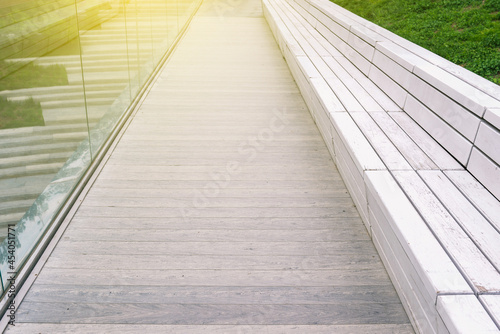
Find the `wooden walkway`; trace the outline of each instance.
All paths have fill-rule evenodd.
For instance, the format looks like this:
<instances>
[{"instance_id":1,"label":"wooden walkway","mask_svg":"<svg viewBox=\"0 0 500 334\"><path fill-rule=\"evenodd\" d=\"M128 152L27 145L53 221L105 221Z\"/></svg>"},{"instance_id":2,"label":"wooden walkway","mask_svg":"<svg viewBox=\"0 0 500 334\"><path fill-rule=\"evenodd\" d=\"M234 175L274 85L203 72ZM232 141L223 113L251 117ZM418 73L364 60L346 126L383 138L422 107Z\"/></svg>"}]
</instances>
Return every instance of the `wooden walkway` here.
<instances>
[{"instance_id":1,"label":"wooden walkway","mask_svg":"<svg viewBox=\"0 0 500 334\"><path fill-rule=\"evenodd\" d=\"M217 2L206 0L187 33L134 118L17 312L16 326L8 328L7 333L166 333L414 333L385 270L322 140L264 18L258 0Z\"/></svg>"}]
</instances>

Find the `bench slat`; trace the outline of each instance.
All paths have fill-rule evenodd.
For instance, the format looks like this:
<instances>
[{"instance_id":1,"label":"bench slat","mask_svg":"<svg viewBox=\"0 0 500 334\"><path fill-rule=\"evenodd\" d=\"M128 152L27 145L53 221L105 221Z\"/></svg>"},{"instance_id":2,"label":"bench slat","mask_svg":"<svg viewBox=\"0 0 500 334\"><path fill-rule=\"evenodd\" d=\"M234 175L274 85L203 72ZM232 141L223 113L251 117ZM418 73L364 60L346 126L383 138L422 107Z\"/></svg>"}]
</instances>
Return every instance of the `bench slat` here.
<instances>
[{"instance_id":1,"label":"bench slat","mask_svg":"<svg viewBox=\"0 0 500 334\"><path fill-rule=\"evenodd\" d=\"M436 140L464 166L467 164L472 148L472 143L470 142L458 132L444 122L436 115L412 96L410 94L406 101L404 111L411 117L423 128L427 130L432 137Z\"/></svg>"},{"instance_id":2,"label":"bench slat","mask_svg":"<svg viewBox=\"0 0 500 334\"><path fill-rule=\"evenodd\" d=\"M434 193L477 246L495 267L500 272L500 234L487 220L453 184L442 171L419 171L419 174L423 179L427 185Z\"/></svg>"},{"instance_id":3,"label":"bench slat","mask_svg":"<svg viewBox=\"0 0 500 334\"><path fill-rule=\"evenodd\" d=\"M436 306L440 316L446 326L446 329L451 333L475 334L479 333L486 334L491 334L500 332L498 328L484 309L476 297L468 295L454 295L452 296L439 296L438 301Z\"/></svg>"},{"instance_id":4,"label":"bench slat","mask_svg":"<svg viewBox=\"0 0 500 334\"><path fill-rule=\"evenodd\" d=\"M488 188L494 196L498 199L500 199L500 167L477 149L473 148L467 168L482 184L488 185Z\"/></svg>"},{"instance_id":5,"label":"bench slat","mask_svg":"<svg viewBox=\"0 0 500 334\"><path fill-rule=\"evenodd\" d=\"M355 67L346 57L334 58L344 69L350 73L357 82L380 104L385 111L399 111L401 110L394 101L377 86L366 76Z\"/></svg>"},{"instance_id":6,"label":"bench slat","mask_svg":"<svg viewBox=\"0 0 500 334\"><path fill-rule=\"evenodd\" d=\"M433 297L433 302L439 293L448 294L454 293L465 294L472 294L472 290L456 267L401 189L392 176L388 171L366 171L366 183L369 207L374 212L379 209L381 215L377 215L380 222L387 222L410 261L414 265L425 285L426 294Z\"/></svg>"},{"instance_id":7,"label":"bench slat","mask_svg":"<svg viewBox=\"0 0 500 334\"><path fill-rule=\"evenodd\" d=\"M345 70L339 63L337 58L331 57L323 57L323 59L330 69L340 78L342 82L349 90L359 102L359 103L363 108L358 110L375 111L383 111L383 109L373 96L368 93L362 85L356 80L352 77L350 73ZM371 94L378 93L386 97L383 93L375 91L374 93L372 90Z\"/></svg>"},{"instance_id":8,"label":"bench slat","mask_svg":"<svg viewBox=\"0 0 500 334\"><path fill-rule=\"evenodd\" d=\"M411 89L410 91L413 96L430 109L465 137L472 142L476 136L480 122L479 118L452 100L451 100L439 91L416 76L412 76L410 81Z\"/></svg>"},{"instance_id":9,"label":"bench slat","mask_svg":"<svg viewBox=\"0 0 500 334\"><path fill-rule=\"evenodd\" d=\"M395 171L393 174L398 182L424 219L430 228L456 264L464 274L468 281L472 286L475 293L495 293L500 292L500 274L484 256L482 253L438 200L415 172L399 171Z\"/></svg>"},{"instance_id":10,"label":"bench slat","mask_svg":"<svg viewBox=\"0 0 500 334\"><path fill-rule=\"evenodd\" d=\"M375 66L371 66L368 75L369 79L372 81L394 101L398 107L403 108L405 104L406 98L408 94L404 89L395 82L387 75L385 73Z\"/></svg>"},{"instance_id":11,"label":"bench slat","mask_svg":"<svg viewBox=\"0 0 500 334\"><path fill-rule=\"evenodd\" d=\"M474 143L477 148L479 149L494 161L500 162L500 132L489 125L485 122L481 122L477 136Z\"/></svg>"},{"instance_id":12,"label":"bench slat","mask_svg":"<svg viewBox=\"0 0 500 334\"><path fill-rule=\"evenodd\" d=\"M485 188L474 179L471 174L464 170L461 171L457 170L453 171L443 171L448 177L468 198L474 205L488 220L497 231L497 233L500 233L500 202Z\"/></svg>"},{"instance_id":13,"label":"bench slat","mask_svg":"<svg viewBox=\"0 0 500 334\"><path fill-rule=\"evenodd\" d=\"M500 328L500 295L483 295L479 297L479 298L483 304L484 304L486 309L492 317L493 319L496 323L499 328Z\"/></svg>"},{"instance_id":14,"label":"bench slat","mask_svg":"<svg viewBox=\"0 0 500 334\"><path fill-rule=\"evenodd\" d=\"M370 112L370 114L375 121L394 144L412 167L414 170L420 170L439 169L435 163L429 157L403 130L386 112Z\"/></svg>"},{"instance_id":15,"label":"bench slat","mask_svg":"<svg viewBox=\"0 0 500 334\"><path fill-rule=\"evenodd\" d=\"M404 158L398 150L370 116L367 112L350 112L350 114L356 123L389 170L408 170L412 169L408 162Z\"/></svg>"},{"instance_id":16,"label":"bench slat","mask_svg":"<svg viewBox=\"0 0 500 334\"><path fill-rule=\"evenodd\" d=\"M388 113L415 143L422 149L441 170L463 170L463 167L426 132L411 118L406 113L400 112L390 112Z\"/></svg>"}]
</instances>

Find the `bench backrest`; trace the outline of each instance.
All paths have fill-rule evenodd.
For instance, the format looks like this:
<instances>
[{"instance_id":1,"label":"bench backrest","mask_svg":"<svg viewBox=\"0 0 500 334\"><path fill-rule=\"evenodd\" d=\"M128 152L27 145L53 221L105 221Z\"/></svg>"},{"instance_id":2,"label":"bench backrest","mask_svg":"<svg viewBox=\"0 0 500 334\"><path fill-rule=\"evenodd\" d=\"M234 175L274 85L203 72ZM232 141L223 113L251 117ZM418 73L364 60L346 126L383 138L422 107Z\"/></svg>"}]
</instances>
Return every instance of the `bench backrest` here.
<instances>
[{"instance_id":1,"label":"bench backrest","mask_svg":"<svg viewBox=\"0 0 500 334\"><path fill-rule=\"evenodd\" d=\"M500 87L493 83L435 54L357 16L335 4L324 0L287 0L311 25L329 41L362 72L381 89L405 112L412 118L490 191L496 198L500 200Z\"/></svg>"}]
</instances>

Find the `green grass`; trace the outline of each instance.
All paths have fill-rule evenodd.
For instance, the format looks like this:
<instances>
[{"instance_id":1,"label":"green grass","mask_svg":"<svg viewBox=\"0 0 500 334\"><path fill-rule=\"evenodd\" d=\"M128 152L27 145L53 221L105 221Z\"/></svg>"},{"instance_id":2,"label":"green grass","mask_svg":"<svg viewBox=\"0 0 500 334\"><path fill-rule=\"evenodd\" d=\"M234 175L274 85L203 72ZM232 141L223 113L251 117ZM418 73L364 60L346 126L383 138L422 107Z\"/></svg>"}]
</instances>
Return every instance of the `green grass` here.
<instances>
[{"instance_id":1,"label":"green grass","mask_svg":"<svg viewBox=\"0 0 500 334\"><path fill-rule=\"evenodd\" d=\"M360 16L365 18L427 49L500 85L500 0L339 0L330 0Z\"/></svg>"},{"instance_id":2,"label":"green grass","mask_svg":"<svg viewBox=\"0 0 500 334\"><path fill-rule=\"evenodd\" d=\"M8 101L4 98L0 97L0 129L14 128L32 126L44 126L44 121L40 104L30 99L20 102L14 102Z\"/></svg>"},{"instance_id":3,"label":"green grass","mask_svg":"<svg viewBox=\"0 0 500 334\"><path fill-rule=\"evenodd\" d=\"M5 90L11 90L24 88L43 87L53 86L68 85L67 73L65 67L61 65L40 66L30 63L3 77L0 81L0 91ZM9 73L9 67L7 67L5 63L0 62L0 73Z\"/></svg>"},{"instance_id":4,"label":"green grass","mask_svg":"<svg viewBox=\"0 0 500 334\"><path fill-rule=\"evenodd\" d=\"M31 63L11 73L0 80L0 91L27 88L68 85L67 73L64 66L57 65L45 66L38 66ZM0 98L0 129L14 128L32 126L43 126L44 122L41 105L31 99L19 102L13 102L1 97ZM5 63L0 61L0 71L9 71Z\"/></svg>"}]
</instances>

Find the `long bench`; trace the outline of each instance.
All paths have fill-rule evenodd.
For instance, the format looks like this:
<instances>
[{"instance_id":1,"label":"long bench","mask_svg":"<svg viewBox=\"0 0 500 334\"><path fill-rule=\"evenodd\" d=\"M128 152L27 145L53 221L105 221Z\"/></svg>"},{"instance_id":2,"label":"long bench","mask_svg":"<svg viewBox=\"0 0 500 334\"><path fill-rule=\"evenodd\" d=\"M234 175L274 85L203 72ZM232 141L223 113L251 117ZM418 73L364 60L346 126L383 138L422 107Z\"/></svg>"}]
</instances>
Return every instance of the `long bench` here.
<instances>
[{"instance_id":1,"label":"long bench","mask_svg":"<svg viewBox=\"0 0 500 334\"><path fill-rule=\"evenodd\" d=\"M263 0L264 14L330 152L345 182L415 328L419 333L500 333L500 87L384 29L373 24L326 0Z\"/></svg>"}]
</instances>

